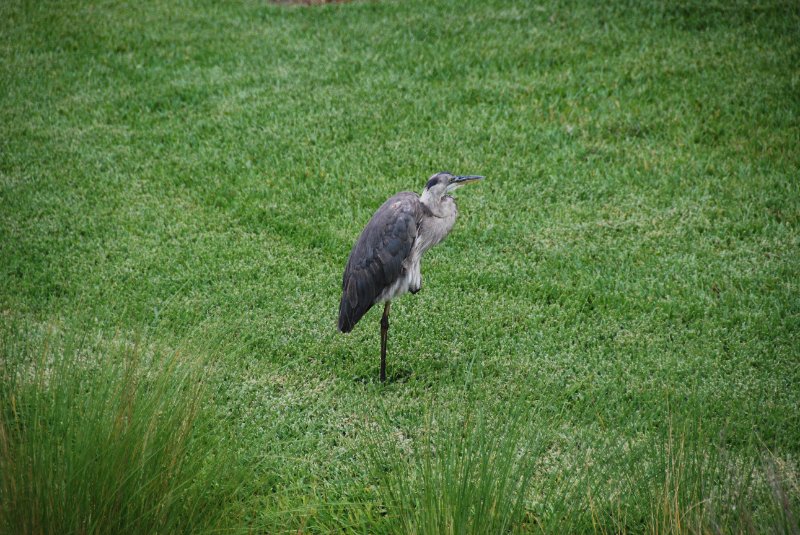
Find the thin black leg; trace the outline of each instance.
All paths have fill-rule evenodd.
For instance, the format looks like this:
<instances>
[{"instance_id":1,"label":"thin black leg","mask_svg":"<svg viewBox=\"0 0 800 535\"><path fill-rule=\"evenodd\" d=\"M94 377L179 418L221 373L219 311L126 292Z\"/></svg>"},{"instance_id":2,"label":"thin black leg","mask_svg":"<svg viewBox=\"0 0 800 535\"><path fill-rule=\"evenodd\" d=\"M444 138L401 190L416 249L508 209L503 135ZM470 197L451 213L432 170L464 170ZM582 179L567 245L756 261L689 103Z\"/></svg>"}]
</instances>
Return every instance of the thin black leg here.
<instances>
[{"instance_id":1,"label":"thin black leg","mask_svg":"<svg viewBox=\"0 0 800 535\"><path fill-rule=\"evenodd\" d=\"M390 307L390 301L386 301L382 318L381 319L381 354L380 377L380 382L385 382L386 374L386 353L388 334L389 323L388 319Z\"/></svg>"}]
</instances>

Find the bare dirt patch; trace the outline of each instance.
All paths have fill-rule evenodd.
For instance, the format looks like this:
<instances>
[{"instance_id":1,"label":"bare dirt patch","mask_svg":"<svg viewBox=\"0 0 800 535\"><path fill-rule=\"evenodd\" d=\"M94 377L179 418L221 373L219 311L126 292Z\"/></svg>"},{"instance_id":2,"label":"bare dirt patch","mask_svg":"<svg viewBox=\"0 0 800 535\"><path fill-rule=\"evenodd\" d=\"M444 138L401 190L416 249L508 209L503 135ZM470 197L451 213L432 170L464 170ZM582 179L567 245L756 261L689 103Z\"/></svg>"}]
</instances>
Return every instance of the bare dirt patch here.
<instances>
[{"instance_id":1,"label":"bare dirt patch","mask_svg":"<svg viewBox=\"0 0 800 535\"><path fill-rule=\"evenodd\" d=\"M331 4L338 3L347 3L352 0L271 0L271 2L275 4L288 5L302 5L306 6L317 5Z\"/></svg>"}]
</instances>

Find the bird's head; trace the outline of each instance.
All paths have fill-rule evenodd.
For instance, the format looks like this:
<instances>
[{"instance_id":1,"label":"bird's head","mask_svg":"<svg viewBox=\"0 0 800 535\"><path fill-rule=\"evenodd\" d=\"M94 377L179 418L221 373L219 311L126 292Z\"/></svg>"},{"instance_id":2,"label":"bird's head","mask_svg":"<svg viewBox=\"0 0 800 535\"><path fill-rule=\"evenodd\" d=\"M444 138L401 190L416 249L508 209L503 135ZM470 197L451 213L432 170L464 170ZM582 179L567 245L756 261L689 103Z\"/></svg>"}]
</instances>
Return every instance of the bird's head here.
<instances>
[{"instance_id":1,"label":"bird's head","mask_svg":"<svg viewBox=\"0 0 800 535\"><path fill-rule=\"evenodd\" d=\"M431 176L428 181L423 192L423 197L435 202L439 202L445 195L466 184L480 180L484 178L483 176L471 175L456 176L448 172L440 172Z\"/></svg>"}]
</instances>

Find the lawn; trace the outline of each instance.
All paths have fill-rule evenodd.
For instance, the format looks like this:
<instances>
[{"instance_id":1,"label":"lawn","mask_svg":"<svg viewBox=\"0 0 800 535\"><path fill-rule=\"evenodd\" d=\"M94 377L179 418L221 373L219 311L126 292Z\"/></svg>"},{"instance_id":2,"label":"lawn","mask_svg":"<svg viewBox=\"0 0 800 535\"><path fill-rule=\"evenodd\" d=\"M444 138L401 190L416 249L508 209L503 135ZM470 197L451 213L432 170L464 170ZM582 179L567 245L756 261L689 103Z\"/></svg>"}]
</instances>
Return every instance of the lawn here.
<instances>
[{"instance_id":1,"label":"lawn","mask_svg":"<svg viewBox=\"0 0 800 535\"><path fill-rule=\"evenodd\" d=\"M0 4L0 485L0 531L76 533L239 530L271 533L732 532L799 532L800 505L800 9L795 1L669 2L358 1L317 6L278 5L263 1L5 1ZM378 382L380 309L376 306L348 336L335 330L343 267L354 241L376 207L399 190L421 191L429 175L442 170L488 177L456 193L461 214L450 237L424 257L422 292L393 302L386 385Z\"/></svg>"}]
</instances>

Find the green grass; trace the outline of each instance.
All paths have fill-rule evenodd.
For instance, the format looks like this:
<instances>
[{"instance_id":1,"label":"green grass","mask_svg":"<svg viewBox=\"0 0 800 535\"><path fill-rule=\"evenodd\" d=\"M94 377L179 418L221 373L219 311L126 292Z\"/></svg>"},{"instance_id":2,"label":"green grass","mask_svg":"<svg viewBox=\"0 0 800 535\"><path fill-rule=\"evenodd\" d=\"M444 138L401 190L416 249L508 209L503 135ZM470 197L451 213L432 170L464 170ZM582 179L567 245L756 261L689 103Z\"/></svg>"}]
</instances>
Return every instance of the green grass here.
<instances>
[{"instance_id":1,"label":"green grass","mask_svg":"<svg viewBox=\"0 0 800 535\"><path fill-rule=\"evenodd\" d=\"M550 532L778 531L797 533L800 475L800 10L795 2L471 2L355 2L305 8L257 2L7 2L0 3L0 319L5 347L25 348L3 354L3 374L51 353L34 372L44 378L65 366L70 380L30 391L26 381L4 381L3 395L37 400L15 425L32 425L40 415L98 410L93 429L109 429L101 408L122 402L114 386L52 404L52 394L97 380L80 366L80 350L43 351L39 333L54 331L103 349L138 342L160 355L177 355L174 366L203 355L201 392L154 364L155 396L143 406L181 405L173 420L153 420L154 409L142 409L141 425L154 421L167 445L182 420L195 422L189 465L203 478L219 452L237 481L222 488L223 527L279 533L349 531L387 534L401 524L386 487L397 478L451 477L463 458L454 454L440 467L425 446L447 441L429 424L437 418L452 422L503 421L510 407L527 416L511 434L525 442L535 467L517 529ZM341 272L356 235L382 201L399 190L421 190L429 174L443 170L487 175L485 182L459 191L460 218L452 235L423 261L423 291L393 304L386 386L378 384L379 311L370 312L349 336L335 330ZM47 467L58 465L57 436L10 435L8 447L50 455ZM70 480L80 490L115 478L137 437L125 439L104 473ZM406 450L385 480L365 453L377 443ZM98 370L113 386L125 383L120 353L96 350ZM477 451L493 451L495 436L476 425L465 431ZM4 457L4 467L20 476L28 465L17 456ZM174 512L158 521L191 529L183 512ZM18 508L2 522L44 517ZM88 437L89 431L67 425L60 436ZM2 503L30 503L3 487ZM158 501L161 494L144 486L133 494ZM517 459L499 455L497 471ZM125 526L109 512L103 525Z\"/></svg>"},{"instance_id":2,"label":"green grass","mask_svg":"<svg viewBox=\"0 0 800 535\"><path fill-rule=\"evenodd\" d=\"M508 409L507 418L498 424L494 416L468 410L456 420L452 414L432 415L424 427L431 432L417 441L372 445L368 463L373 466L390 522L388 532L416 534L438 533L445 534L481 533L492 534L523 530L526 498L529 494L538 456L542 451L542 441L521 436L527 427L517 405ZM391 437L391 428L382 432Z\"/></svg>"},{"instance_id":3,"label":"green grass","mask_svg":"<svg viewBox=\"0 0 800 535\"><path fill-rule=\"evenodd\" d=\"M227 525L224 515L233 514L242 471L230 466L232 456L215 428L218 419L213 410L202 406L204 384L202 360L179 353L167 356L128 341L114 340L106 344L25 329L11 330L3 335L0 395L0 531L7 533L110 533L208 532Z\"/></svg>"}]
</instances>

